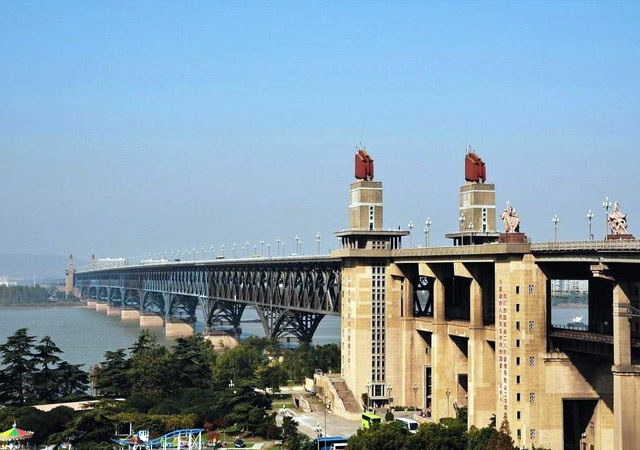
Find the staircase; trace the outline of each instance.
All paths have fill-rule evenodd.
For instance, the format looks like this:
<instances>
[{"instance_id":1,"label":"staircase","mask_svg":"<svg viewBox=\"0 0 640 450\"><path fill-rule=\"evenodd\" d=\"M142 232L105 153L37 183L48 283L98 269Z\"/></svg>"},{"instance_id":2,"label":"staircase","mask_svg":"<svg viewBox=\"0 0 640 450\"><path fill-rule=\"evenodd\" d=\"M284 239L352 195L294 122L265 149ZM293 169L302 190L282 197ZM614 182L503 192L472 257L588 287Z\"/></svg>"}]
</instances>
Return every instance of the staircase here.
<instances>
[{"instance_id":1,"label":"staircase","mask_svg":"<svg viewBox=\"0 0 640 450\"><path fill-rule=\"evenodd\" d=\"M361 403L355 398L353 394L347 386L345 380L338 378L331 378L331 382L336 392L338 397L342 400L344 407L346 411L354 413L358 413L362 412Z\"/></svg>"}]
</instances>

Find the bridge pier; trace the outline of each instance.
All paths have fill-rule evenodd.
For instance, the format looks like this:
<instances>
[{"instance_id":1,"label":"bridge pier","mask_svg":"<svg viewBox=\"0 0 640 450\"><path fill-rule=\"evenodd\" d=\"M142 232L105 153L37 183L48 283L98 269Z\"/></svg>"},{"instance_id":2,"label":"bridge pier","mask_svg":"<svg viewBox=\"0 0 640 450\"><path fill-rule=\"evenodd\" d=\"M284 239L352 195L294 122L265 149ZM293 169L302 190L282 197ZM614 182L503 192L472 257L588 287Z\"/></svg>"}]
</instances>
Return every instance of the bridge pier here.
<instances>
[{"instance_id":1,"label":"bridge pier","mask_svg":"<svg viewBox=\"0 0 640 450\"><path fill-rule=\"evenodd\" d=\"M164 318L155 314L141 313L139 318L140 320L140 328L157 327L164 327Z\"/></svg>"},{"instance_id":2,"label":"bridge pier","mask_svg":"<svg viewBox=\"0 0 640 450\"><path fill-rule=\"evenodd\" d=\"M212 345L215 351L216 350L230 349L234 348L238 345L239 337L232 334L221 331L209 331L204 337L204 339L209 341Z\"/></svg>"},{"instance_id":3,"label":"bridge pier","mask_svg":"<svg viewBox=\"0 0 640 450\"><path fill-rule=\"evenodd\" d=\"M121 315L122 308L120 306L112 305L107 305L107 310L106 308L107 316L110 317L120 317Z\"/></svg>"},{"instance_id":4,"label":"bridge pier","mask_svg":"<svg viewBox=\"0 0 640 450\"><path fill-rule=\"evenodd\" d=\"M125 321L130 320L140 320L141 316L140 312L138 310L126 308L121 309L121 320Z\"/></svg>"},{"instance_id":5,"label":"bridge pier","mask_svg":"<svg viewBox=\"0 0 640 450\"><path fill-rule=\"evenodd\" d=\"M93 300L87 300L87 306L90 307L94 307L94 309L97 302Z\"/></svg>"},{"instance_id":6,"label":"bridge pier","mask_svg":"<svg viewBox=\"0 0 640 450\"><path fill-rule=\"evenodd\" d=\"M180 321L172 320L168 320L165 325L165 333L166 337L176 337L193 335L195 332L195 322Z\"/></svg>"},{"instance_id":7,"label":"bridge pier","mask_svg":"<svg viewBox=\"0 0 640 450\"><path fill-rule=\"evenodd\" d=\"M105 303L107 302L99 302L99 301L95 303L95 307L96 311L103 312L107 312L107 307L109 306Z\"/></svg>"}]
</instances>

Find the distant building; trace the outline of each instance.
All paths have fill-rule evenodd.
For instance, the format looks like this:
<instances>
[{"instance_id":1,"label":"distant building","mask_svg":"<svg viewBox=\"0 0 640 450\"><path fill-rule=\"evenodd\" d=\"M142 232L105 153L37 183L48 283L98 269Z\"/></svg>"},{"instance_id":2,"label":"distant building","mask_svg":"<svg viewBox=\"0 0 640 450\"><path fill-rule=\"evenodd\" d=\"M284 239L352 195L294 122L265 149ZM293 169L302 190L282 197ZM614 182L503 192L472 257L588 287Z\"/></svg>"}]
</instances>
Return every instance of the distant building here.
<instances>
[{"instance_id":1,"label":"distant building","mask_svg":"<svg viewBox=\"0 0 640 450\"><path fill-rule=\"evenodd\" d=\"M552 293L588 293L588 280L551 280L551 289Z\"/></svg>"},{"instance_id":2,"label":"distant building","mask_svg":"<svg viewBox=\"0 0 640 450\"><path fill-rule=\"evenodd\" d=\"M0 286L17 286L17 282L15 281L11 281L7 278L6 277L2 277L1 279L0 277Z\"/></svg>"}]
</instances>

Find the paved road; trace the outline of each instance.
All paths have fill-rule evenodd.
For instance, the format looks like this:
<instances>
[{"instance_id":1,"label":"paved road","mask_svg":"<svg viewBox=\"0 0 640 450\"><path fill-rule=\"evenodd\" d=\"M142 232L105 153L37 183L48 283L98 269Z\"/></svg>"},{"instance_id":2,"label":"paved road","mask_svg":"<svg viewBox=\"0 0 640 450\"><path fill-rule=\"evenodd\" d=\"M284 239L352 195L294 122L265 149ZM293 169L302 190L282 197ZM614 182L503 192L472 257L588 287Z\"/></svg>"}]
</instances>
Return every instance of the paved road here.
<instances>
[{"instance_id":1,"label":"paved road","mask_svg":"<svg viewBox=\"0 0 640 450\"><path fill-rule=\"evenodd\" d=\"M340 436L349 437L355 434L360 425L360 421L355 421L349 420L339 417L329 411L326 415L327 436ZM324 412L310 412L306 413L294 411L290 411L292 415L299 425L299 431L313 438L316 438L316 427L318 423L324 431L325 423L325 416ZM281 424L282 416L278 413L278 423Z\"/></svg>"}]
</instances>

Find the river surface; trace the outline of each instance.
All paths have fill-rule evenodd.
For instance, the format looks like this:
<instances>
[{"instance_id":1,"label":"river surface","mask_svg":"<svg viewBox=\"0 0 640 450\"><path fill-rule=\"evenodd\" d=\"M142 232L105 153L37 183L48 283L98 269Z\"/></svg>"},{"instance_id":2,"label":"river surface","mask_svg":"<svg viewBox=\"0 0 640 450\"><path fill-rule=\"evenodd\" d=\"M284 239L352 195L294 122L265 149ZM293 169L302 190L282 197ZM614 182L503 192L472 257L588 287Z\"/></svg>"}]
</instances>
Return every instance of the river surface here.
<instances>
[{"instance_id":1,"label":"river surface","mask_svg":"<svg viewBox=\"0 0 640 450\"><path fill-rule=\"evenodd\" d=\"M135 341L140 331L137 321L122 321L116 317L109 317L103 312L97 312L94 308L77 307L69 308L61 307L59 308L14 308L0 309L0 344L6 342L6 338L20 328L27 328L30 335L35 336L39 339L48 335L63 351L62 359L74 364L85 364L85 369L102 361L105 352L130 347ZM338 343L340 338L340 317L324 316L314 336L313 344ZM251 335L264 336L262 325L258 322L242 323L243 338ZM174 339L167 339L164 335L164 328L151 328L157 335L160 342L166 345L172 345ZM259 319L255 309L247 308L243 316L243 321ZM202 313L198 308L199 321L196 325L197 332L202 330Z\"/></svg>"},{"instance_id":2,"label":"river surface","mask_svg":"<svg viewBox=\"0 0 640 450\"><path fill-rule=\"evenodd\" d=\"M39 338L49 335L64 352L63 359L74 364L84 364L87 368L102 361L105 352L130 347L137 337L140 331L137 321L122 321L118 318L108 317L105 313L96 311L92 308L61 308L0 309L0 343L4 343L7 337L12 334L19 328L28 328L30 334ZM340 343L340 317L325 316L314 335L314 344ZM583 315L583 323L588 323L588 308L552 308L552 323L556 325L566 325L573 316ZM243 338L251 335L264 336L260 322L246 322L242 324ZM160 342L170 346L174 340L164 337L164 328L151 328L158 336ZM248 307L243 316L243 321L253 321L259 317L254 309ZM196 325L197 332L202 330L202 311L198 308L199 321Z\"/></svg>"}]
</instances>

